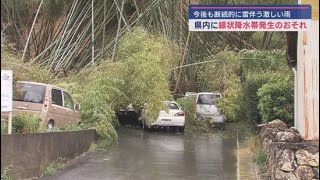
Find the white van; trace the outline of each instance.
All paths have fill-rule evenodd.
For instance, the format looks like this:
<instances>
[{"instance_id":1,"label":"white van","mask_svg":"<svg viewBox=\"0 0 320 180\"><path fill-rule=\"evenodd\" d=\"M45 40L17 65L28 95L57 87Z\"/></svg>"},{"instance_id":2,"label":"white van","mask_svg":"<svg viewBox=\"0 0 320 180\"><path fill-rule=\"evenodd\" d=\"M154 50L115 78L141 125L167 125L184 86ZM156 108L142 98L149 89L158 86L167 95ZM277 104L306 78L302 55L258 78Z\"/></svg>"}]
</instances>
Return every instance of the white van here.
<instances>
[{"instance_id":1,"label":"white van","mask_svg":"<svg viewBox=\"0 0 320 180\"><path fill-rule=\"evenodd\" d=\"M225 122L225 118L224 117L220 112L216 105L216 102L218 98L222 98L222 96L220 93L210 92L200 92L202 93L198 93L196 99L196 112L198 116L205 118L212 118L213 122L216 123L223 123Z\"/></svg>"}]
</instances>

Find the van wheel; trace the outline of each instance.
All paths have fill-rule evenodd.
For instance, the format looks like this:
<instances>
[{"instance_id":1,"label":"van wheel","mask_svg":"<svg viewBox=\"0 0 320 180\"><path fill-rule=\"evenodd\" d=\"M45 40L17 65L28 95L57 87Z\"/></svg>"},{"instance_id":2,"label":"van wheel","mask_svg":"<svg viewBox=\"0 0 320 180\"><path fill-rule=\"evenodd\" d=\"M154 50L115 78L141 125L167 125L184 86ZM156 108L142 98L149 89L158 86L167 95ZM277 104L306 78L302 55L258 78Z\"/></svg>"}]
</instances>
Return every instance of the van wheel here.
<instances>
[{"instance_id":1,"label":"van wheel","mask_svg":"<svg viewBox=\"0 0 320 180\"><path fill-rule=\"evenodd\" d=\"M47 128L50 130L54 128L54 121L52 120L51 119L48 123Z\"/></svg>"}]
</instances>

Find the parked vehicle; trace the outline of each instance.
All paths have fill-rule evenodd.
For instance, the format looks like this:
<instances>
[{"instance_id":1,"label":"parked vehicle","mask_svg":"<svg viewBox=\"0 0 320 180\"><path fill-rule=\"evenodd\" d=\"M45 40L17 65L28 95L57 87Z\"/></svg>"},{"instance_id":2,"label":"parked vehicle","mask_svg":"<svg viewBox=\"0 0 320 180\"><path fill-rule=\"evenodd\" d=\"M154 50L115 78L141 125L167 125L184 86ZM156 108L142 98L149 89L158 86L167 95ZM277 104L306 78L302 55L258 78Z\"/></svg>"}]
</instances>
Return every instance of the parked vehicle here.
<instances>
[{"instance_id":1,"label":"parked vehicle","mask_svg":"<svg viewBox=\"0 0 320 180\"><path fill-rule=\"evenodd\" d=\"M21 81L17 83L16 88L16 92L13 99L13 108L12 112L13 116L15 116L23 112L32 113L38 115L42 121L44 125L46 125L48 129L52 129L54 126L63 127L70 123L80 123L80 104L75 104L73 99L69 93L63 89L49 84L38 83L34 82Z\"/></svg>"},{"instance_id":2,"label":"parked vehicle","mask_svg":"<svg viewBox=\"0 0 320 180\"><path fill-rule=\"evenodd\" d=\"M204 119L207 118L211 119L214 123L225 123L225 119L223 115L220 112L216 104L217 99L222 97L223 96L219 93L211 92L201 92L200 94L199 92L196 98L196 112L198 116L204 118Z\"/></svg>"},{"instance_id":3,"label":"parked vehicle","mask_svg":"<svg viewBox=\"0 0 320 180\"><path fill-rule=\"evenodd\" d=\"M139 117L141 114L141 110L139 109L135 110L133 107L132 103L125 108L120 108L116 113L120 124L123 125L131 125L137 127L137 126L142 127L142 124L140 120L139 121Z\"/></svg>"},{"instance_id":4,"label":"parked vehicle","mask_svg":"<svg viewBox=\"0 0 320 180\"><path fill-rule=\"evenodd\" d=\"M157 129L161 127L174 127L178 128L178 130L182 132L184 131L185 123L185 114L184 112L178 104L174 101L164 101L165 104L168 108L168 110L161 110L157 119L157 120L151 123L148 122L150 121L147 121L143 110L141 115L143 124L143 128L146 129L152 128Z\"/></svg>"},{"instance_id":5,"label":"parked vehicle","mask_svg":"<svg viewBox=\"0 0 320 180\"><path fill-rule=\"evenodd\" d=\"M195 99L197 97L198 93L194 92L186 92L185 95L185 97L193 97Z\"/></svg>"}]
</instances>

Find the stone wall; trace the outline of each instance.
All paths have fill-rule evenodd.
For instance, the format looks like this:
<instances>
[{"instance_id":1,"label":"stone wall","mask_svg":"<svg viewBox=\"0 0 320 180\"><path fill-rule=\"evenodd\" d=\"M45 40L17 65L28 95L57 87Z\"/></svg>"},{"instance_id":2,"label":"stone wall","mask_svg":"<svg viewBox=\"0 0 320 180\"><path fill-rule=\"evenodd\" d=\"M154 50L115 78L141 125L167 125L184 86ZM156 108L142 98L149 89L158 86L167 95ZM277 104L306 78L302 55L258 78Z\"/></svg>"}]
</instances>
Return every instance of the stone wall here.
<instances>
[{"instance_id":1,"label":"stone wall","mask_svg":"<svg viewBox=\"0 0 320 180\"><path fill-rule=\"evenodd\" d=\"M301 137L296 129L292 128L288 128L286 124L280 120L275 120L270 122L263 127L260 133L263 142L263 146L267 152L268 155L267 160L267 164L272 180L282 180L286 179L295 180L308 180L319 179L319 141L315 142L308 141L304 141Z\"/></svg>"}]
</instances>

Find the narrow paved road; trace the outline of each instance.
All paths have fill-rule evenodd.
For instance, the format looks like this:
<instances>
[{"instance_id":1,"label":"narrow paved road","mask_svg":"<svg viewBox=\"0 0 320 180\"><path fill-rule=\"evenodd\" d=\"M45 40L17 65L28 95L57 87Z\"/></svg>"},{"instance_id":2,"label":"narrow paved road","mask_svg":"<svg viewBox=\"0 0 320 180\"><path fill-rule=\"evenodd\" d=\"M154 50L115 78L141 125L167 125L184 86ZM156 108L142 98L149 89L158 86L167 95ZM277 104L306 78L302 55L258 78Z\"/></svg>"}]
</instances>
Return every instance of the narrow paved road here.
<instances>
[{"instance_id":1,"label":"narrow paved road","mask_svg":"<svg viewBox=\"0 0 320 180\"><path fill-rule=\"evenodd\" d=\"M212 180L237 179L239 168L237 170L237 162L236 139L224 139L218 136L203 136L163 132L143 132L143 130L122 128L119 133L119 143L109 147L105 151L89 152L84 156L80 157L65 168L62 172L51 177L40 178L43 180L54 180L58 179L65 180L93 180L97 179L110 180L183 180ZM247 176L241 179L254 179L253 177Z\"/></svg>"}]
</instances>

